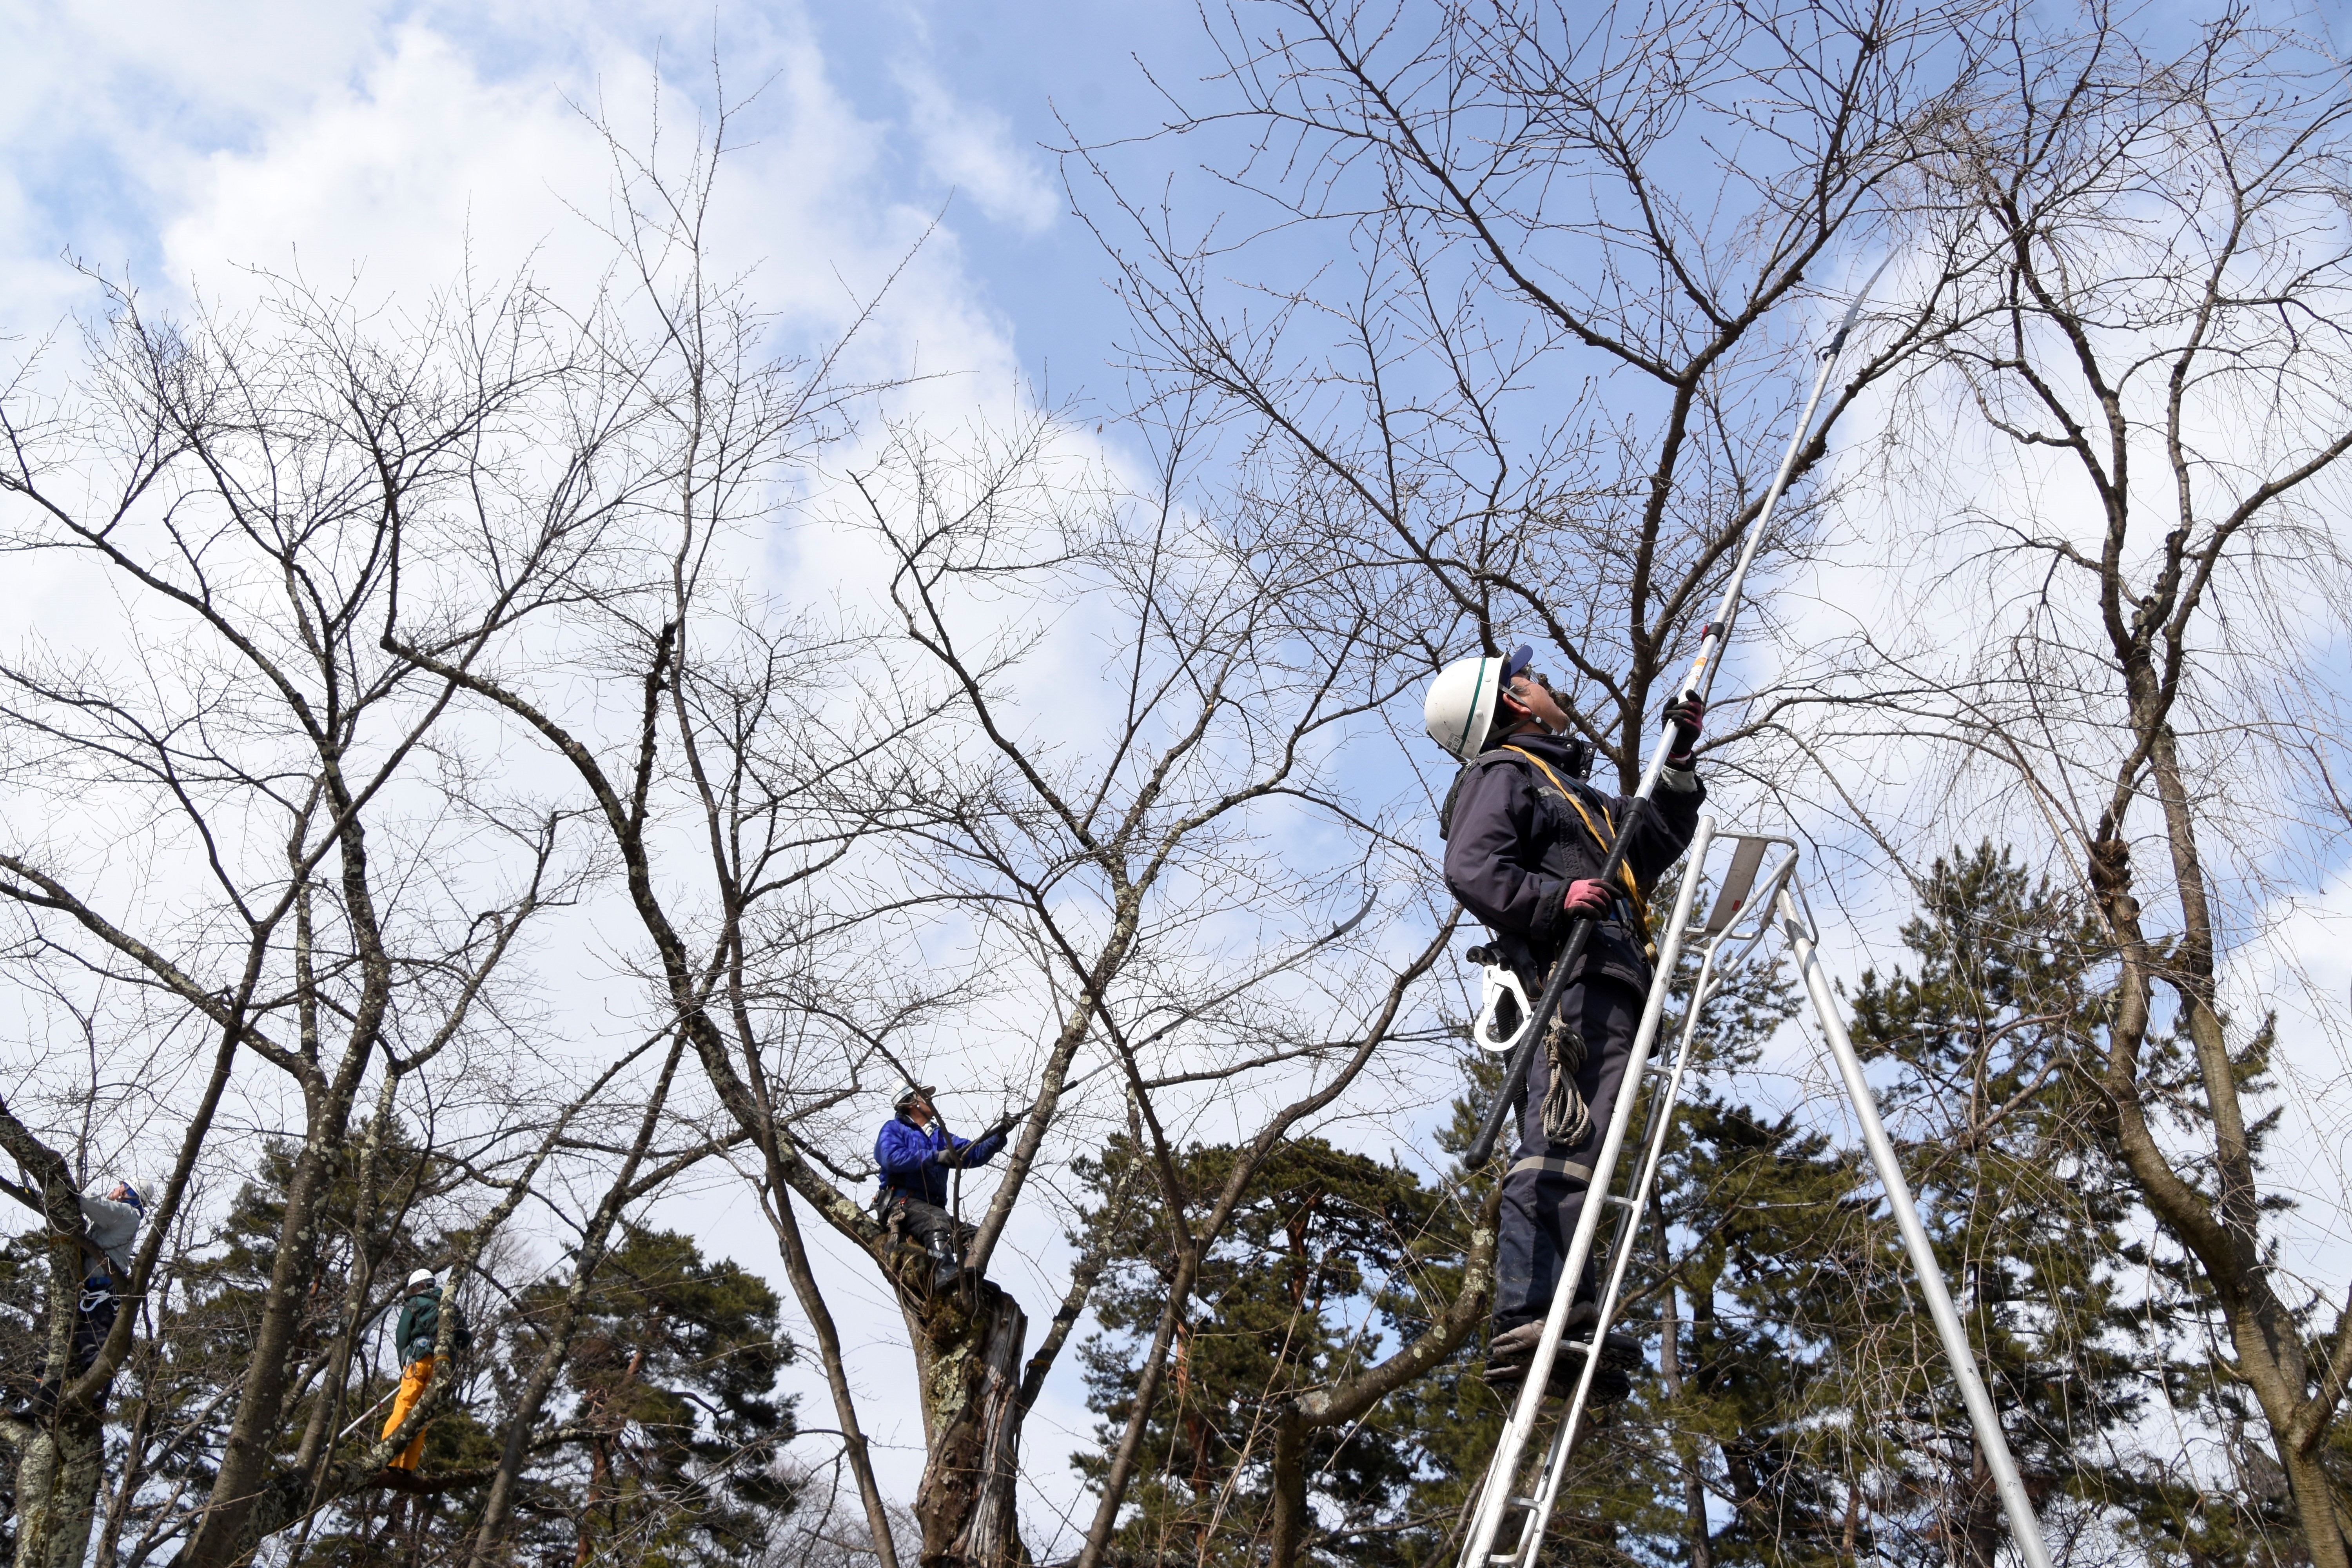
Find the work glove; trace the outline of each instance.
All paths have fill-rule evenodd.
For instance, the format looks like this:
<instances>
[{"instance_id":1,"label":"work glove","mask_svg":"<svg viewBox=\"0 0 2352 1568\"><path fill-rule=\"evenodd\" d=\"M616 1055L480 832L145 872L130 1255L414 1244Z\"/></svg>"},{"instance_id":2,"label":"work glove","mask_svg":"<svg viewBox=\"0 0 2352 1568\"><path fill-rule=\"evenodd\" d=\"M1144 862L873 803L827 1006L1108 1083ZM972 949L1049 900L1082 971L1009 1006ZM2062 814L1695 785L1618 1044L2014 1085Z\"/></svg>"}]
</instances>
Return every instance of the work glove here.
<instances>
[{"instance_id":1,"label":"work glove","mask_svg":"<svg viewBox=\"0 0 2352 1568\"><path fill-rule=\"evenodd\" d=\"M961 1167L964 1162L963 1151L950 1147L936 1151L931 1157L934 1163L949 1168Z\"/></svg>"},{"instance_id":2,"label":"work glove","mask_svg":"<svg viewBox=\"0 0 2352 1568\"><path fill-rule=\"evenodd\" d=\"M1675 732L1667 752L1666 765L1687 770L1695 763L1695 749L1702 731L1706 705L1696 695L1685 695L1668 706L1662 716L1674 729Z\"/></svg>"},{"instance_id":3,"label":"work glove","mask_svg":"<svg viewBox=\"0 0 2352 1568\"><path fill-rule=\"evenodd\" d=\"M1612 904L1614 896L1608 884L1597 879L1583 879L1571 881L1563 906L1571 914L1596 921L1604 916Z\"/></svg>"}]
</instances>

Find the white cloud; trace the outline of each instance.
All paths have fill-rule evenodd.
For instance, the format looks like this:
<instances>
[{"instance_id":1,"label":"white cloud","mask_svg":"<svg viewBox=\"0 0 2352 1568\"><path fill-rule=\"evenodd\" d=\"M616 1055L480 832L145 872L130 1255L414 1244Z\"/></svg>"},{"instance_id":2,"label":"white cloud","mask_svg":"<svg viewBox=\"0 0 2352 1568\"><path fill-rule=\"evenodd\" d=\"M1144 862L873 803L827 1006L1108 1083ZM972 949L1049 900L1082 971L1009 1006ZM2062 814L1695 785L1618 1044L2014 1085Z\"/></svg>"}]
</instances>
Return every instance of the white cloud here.
<instances>
[{"instance_id":1,"label":"white cloud","mask_svg":"<svg viewBox=\"0 0 2352 1568\"><path fill-rule=\"evenodd\" d=\"M928 67L909 67L901 68L898 77L908 96L911 121L930 176L972 200L988 218L1034 235L1049 227L1061 212L1061 198L1031 155L1013 143L1010 121L1003 114L960 101Z\"/></svg>"}]
</instances>

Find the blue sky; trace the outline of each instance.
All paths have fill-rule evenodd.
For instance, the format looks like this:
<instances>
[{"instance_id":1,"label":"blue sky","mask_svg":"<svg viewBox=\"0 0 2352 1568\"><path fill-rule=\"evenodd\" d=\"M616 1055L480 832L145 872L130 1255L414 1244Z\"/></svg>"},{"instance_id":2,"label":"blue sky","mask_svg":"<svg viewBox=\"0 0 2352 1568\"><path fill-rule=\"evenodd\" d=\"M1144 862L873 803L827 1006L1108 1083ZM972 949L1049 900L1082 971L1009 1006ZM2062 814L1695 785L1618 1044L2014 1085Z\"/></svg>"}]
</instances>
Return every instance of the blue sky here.
<instances>
[{"instance_id":1,"label":"blue sky","mask_svg":"<svg viewBox=\"0 0 2352 1568\"><path fill-rule=\"evenodd\" d=\"M478 264L502 269L537 241L559 251L581 237L552 198L593 204L603 173L565 101L604 98L638 128L657 50L677 124L681 89L706 99L714 35L735 95L769 82L744 125L756 141L728 198L775 299L838 269L850 279L905 242L924 216L946 214L907 312L923 317L927 368L1019 370L1059 399L1103 384L1105 354L1120 324L1097 246L1068 215L1053 154L1065 114L1090 139L1132 134L1158 121L1138 57L1179 82L1210 63L1192 8L1159 0L1112 6L907 4L800 6L560 5L512 0L478 8L404 4L338 6L6 5L0 122L0 321L11 333L37 332L89 297L58 258L68 250L177 302L192 284L222 290L237 264L284 265L296 249L312 275L359 266L387 294L431 287L451 271L453 234L470 220ZM823 223L761 222L802 211L814 193L826 208Z\"/></svg>"}]
</instances>

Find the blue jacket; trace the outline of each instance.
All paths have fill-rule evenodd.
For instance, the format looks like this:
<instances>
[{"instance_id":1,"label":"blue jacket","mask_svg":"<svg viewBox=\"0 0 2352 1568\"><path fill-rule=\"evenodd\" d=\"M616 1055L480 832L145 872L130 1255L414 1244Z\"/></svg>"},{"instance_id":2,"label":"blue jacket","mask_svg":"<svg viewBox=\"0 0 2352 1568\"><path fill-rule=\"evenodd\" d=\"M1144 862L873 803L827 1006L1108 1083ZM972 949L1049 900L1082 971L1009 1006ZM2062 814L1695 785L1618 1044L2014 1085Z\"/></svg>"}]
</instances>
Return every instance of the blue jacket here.
<instances>
[{"instance_id":1,"label":"blue jacket","mask_svg":"<svg viewBox=\"0 0 2352 1568\"><path fill-rule=\"evenodd\" d=\"M951 1136L935 1117L929 1129L919 1129L902 1114L882 1126L874 1150L883 1189L939 1205L946 1203L951 1168L939 1157L950 1149L962 1152L964 1166L985 1164L1002 1148L1005 1138L1001 1134L974 1141Z\"/></svg>"}]
</instances>

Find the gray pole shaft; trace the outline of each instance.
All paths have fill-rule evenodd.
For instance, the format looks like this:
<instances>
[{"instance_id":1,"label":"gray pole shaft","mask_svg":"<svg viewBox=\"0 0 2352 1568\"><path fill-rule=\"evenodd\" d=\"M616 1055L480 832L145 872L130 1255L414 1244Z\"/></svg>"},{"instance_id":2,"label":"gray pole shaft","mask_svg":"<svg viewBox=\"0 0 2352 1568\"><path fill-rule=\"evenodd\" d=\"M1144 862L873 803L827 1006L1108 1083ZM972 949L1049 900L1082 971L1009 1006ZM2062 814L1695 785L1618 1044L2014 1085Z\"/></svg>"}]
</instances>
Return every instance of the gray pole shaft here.
<instances>
[{"instance_id":1,"label":"gray pole shaft","mask_svg":"<svg viewBox=\"0 0 2352 1568\"><path fill-rule=\"evenodd\" d=\"M1960 1392L1979 1445L1995 1481L2015 1546L2030 1568L2051 1568L2036 1517L1978 1368L1965 1331L1951 1299L1842 1017L1842 1012L1819 959L1811 921L1790 889L1784 888L1778 897L1783 927L1857 1119Z\"/></svg>"},{"instance_id":2,"label":"gray pole shaft","mask_svg":"<svg viewBox=\"0 0 2352 1568\"><path fill-rule=\"evenodd\" d=\"M396 1384L346 1426L338 1436L338 1441L362 1424L397 1392Z\"/></svg>"}]
</instances>

